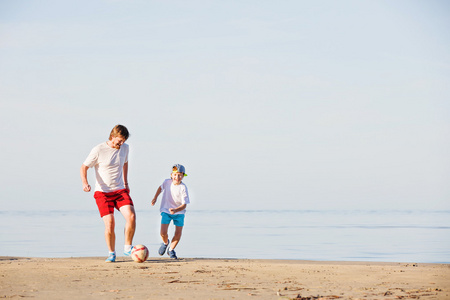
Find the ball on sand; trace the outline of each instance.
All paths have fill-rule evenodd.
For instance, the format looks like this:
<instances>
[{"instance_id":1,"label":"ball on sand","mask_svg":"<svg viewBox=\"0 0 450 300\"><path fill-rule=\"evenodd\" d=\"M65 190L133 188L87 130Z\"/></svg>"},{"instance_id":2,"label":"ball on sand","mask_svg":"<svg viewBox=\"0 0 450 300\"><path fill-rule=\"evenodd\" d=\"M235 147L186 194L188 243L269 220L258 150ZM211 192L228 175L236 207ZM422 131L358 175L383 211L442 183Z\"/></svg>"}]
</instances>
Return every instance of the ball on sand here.
<instances>
[{"instance_id":1,"label":"ball on sand","mask_svg":"<svg viewBox=\"0 0 450 300\"><path fill-rule=\"evenodd\" d=\"M141 263L147 260L148 256L149 256L149 252L146 246L142 245L136 245L135 247L134 245L131 255L132 259L136 262Z\"/></svg>"}]
</instances>

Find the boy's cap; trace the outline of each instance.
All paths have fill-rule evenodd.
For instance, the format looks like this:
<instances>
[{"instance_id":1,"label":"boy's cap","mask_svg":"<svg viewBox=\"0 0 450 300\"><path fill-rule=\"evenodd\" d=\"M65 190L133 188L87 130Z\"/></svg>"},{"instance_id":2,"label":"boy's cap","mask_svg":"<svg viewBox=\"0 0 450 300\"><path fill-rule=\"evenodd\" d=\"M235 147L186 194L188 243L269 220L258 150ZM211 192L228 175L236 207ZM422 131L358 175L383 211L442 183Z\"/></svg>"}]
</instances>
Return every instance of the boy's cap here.
<instances>
[{"instance_id":1,"label":"boy's cap","mask_svg":"<svg viewBox=\"0 0 450 300\"><path fill-rule=\"evenodd\" d=\"M188 176L187 175L185 172L185 167L183 165L179 164L175 164L174 166L173 164L172 171L173 173L176 172L184 173L184 176Z\"/></svg>"}]
</instances>

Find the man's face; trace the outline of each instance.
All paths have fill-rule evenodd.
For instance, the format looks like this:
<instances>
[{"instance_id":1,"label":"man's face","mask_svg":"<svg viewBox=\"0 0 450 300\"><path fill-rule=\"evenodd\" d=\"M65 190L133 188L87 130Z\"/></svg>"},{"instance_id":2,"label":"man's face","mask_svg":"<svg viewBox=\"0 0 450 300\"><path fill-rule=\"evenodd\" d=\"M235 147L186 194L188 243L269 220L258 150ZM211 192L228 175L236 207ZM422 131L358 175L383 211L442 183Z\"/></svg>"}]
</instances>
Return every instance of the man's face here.
<instances>
[{"instance_id":1,"label":"man's face","mask_svg":"<svg viewBox=\"0 0 450 300\"><path fill-rule=\"evenodd\" d=\"M180 172L173 172L172 174L171 172L171 177L173 181L174 184L176 185L180 184L184 176L184 174Z\"/></svg>"},{"instance_id":2,"label":"man's face","mask_svg":"<svg viewBox=\"0 0 450 300\"><path fill-rule=\"evenodd\" d=\"M121 146L125 143L126 139L122 138L124 137L118 136L117 137L113 137L110 141L113 148L120 149Z\"/></svg>"}]
</instances>

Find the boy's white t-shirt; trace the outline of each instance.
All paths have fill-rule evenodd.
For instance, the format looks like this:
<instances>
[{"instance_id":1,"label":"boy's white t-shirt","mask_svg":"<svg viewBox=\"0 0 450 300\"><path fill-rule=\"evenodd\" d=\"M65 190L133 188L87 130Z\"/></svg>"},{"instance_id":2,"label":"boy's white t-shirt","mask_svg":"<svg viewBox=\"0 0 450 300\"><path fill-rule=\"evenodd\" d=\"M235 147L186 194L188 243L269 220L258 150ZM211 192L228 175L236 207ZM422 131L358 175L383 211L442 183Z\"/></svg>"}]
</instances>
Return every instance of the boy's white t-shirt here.
<instances>
[{"instance_id":1,"label":"boy's white t-shirt","mask_svg":"<svg viewBox=\"0 0 450 300\"><path fill-rule=\"evenodd\" d=\"M83 164L90 168L95 167L96 180L95 191L110 192L122 189L125 189L123 178L123 166L128 160L129 146L125 143L118 149L110 147L106 141L93 148Z\"/></svg>"},{"instance_id":2,"label":"boy's white t-shirt","mask_svg":"<svg viewBox=\"0 0 450 300\"><path fill-rule=\"evenodd\" d=\"M184 204L188 204L190 203L187 186L182 182L178 185L174 185L172 179L166 179L160 187L163 193L162 199L161 201L160 212L164 212L170 214L169 208L176 208ZM186 210L177 212L174 214L185 214Z\"/></svg>"}]
</instances>

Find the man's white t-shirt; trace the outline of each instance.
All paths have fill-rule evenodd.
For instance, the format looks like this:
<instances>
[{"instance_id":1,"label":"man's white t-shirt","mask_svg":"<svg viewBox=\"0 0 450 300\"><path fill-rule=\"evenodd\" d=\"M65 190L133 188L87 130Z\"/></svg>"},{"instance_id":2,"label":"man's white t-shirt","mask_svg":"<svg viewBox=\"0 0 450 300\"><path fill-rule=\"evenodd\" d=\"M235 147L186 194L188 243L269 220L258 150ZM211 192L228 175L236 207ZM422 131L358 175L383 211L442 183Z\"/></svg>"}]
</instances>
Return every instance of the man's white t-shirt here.
<instances>
[{"instance_id":1,"label":"man's white t-shirt","mask_svg":"<svg viewBox=\"0 0 450 300\"><path fill-rule=\"evenodd\" d=\"M174 185L172 179L166 179L160 187L163 193L163 196L161 201L160 212L164 212L170 214L169 208L176 208L184 204L188 204L190 203L187 186L182 182L178 185ZM177 212L174 214L185 214L186 210Z\"/></svg>"},{"instance_id":2,"label":"man's white t-shirt","mask_svg":"<svg viewBox=\"0 0 450 300\"><path fill-rule=\"evenodd\" d=\"M123 167L128 161L129 146L125 143L118 149L110 147L106 141L93 148L83 164L90 168L95 167L96 180L95 191L110 192L122 189L125 189L123 178Z\"/></svg>"}]
</instances>

